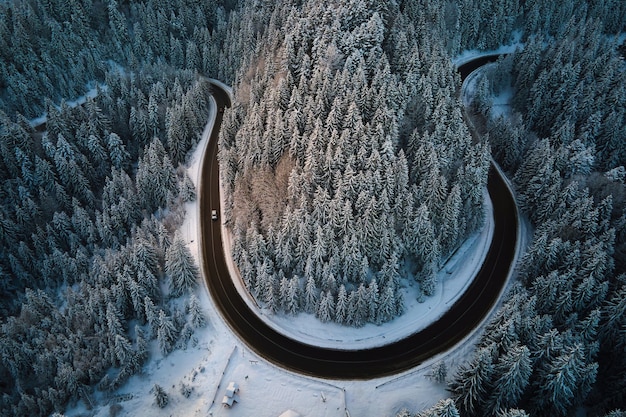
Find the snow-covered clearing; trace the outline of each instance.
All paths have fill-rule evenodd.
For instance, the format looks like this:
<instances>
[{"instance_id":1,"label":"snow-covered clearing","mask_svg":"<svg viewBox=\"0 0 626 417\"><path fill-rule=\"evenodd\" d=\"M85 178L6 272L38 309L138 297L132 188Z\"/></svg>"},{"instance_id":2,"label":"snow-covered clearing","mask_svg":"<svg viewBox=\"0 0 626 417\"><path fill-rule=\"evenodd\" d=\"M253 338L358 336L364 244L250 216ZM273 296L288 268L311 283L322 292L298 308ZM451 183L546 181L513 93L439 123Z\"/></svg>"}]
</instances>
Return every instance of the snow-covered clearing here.
<instances>
[{"instance_id":1,"label":"snow-covered clearing","mask_svg":"<svg viewBox=\"0 0 626 417\"><path fill-rule=\"evenodd\" d=\"M449 396L444 384L432 381L429 377L431 365L444 360L450 376L473 350L479 331L472 334L450 351L433 358L415 369L393 376L363 381L346 381L324 380L296 374L269 363L250 350L230 329L214 306L205 284L201 284L196 292L208 318L208 327L196 331L186 350L176 350L164 358L157 350L156 341L152 342L150 359L140 374L134 376L114 394L96 394L94 410L87 410L81 400L66 411L66 416L193 416L272 417L291 409L303 416L381 416L391 417L404 408L414 411L422 410ZM403 316L381 326L370 325L357 329L331 324L322 324L309 315L287 316L261 314L273 327L280 328L282 332L309 343L347 349L364 348L382 344L415 332L437 319L462 292L476 272L488 248L493 231L491 204L487 197L486 226L466 242L449 261L439 274L439 282L436 294L420 303L415 299L416 289L408 285L404 291L408 309ZM194 255L199 259L199 212L197 204L190 202L181 231ZM188 174L198 184L199 170L214 116L215 106L213 106L202 138L189 162ZM230 381L239 383L238 401L230 408L223 407L221 402ZM156 407L151 389L157 383L168 393L169 403L164 409ZM525 246L526 239L524 226L518 244L518 257ZM188 397L183 396L180 390L183 383L193 390Z\"/></svg>"}]
</instances>

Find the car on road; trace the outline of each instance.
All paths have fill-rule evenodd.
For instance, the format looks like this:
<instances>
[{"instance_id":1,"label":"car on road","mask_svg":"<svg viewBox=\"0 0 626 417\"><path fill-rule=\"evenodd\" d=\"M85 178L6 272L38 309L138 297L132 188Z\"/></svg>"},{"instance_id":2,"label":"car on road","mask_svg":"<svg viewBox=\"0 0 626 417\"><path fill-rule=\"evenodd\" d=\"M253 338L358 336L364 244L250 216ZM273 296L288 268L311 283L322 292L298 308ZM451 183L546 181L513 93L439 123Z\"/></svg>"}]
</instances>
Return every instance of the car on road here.
<instances>
[{"instance_id":1,"label":"car on road","mask_svg":"<svg viewBox=\"0 0 626 417\"><path fill-rule=\"evenodd\" d=\"M216 210L212 210L211 214L211 218L214 222L215 221L218 219L218 215Z\"/></svg>"}]
</instances>

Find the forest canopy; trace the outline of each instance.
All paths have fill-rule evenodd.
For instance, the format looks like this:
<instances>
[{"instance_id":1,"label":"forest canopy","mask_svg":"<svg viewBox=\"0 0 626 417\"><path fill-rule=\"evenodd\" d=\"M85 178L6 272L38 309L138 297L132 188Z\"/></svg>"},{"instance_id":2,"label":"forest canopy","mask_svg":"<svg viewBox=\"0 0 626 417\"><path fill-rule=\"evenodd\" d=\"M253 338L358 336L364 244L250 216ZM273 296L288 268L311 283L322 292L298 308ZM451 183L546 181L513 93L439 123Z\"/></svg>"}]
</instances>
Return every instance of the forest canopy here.
<instances>
[{"instance_id":1,"label":"forest canopy","mask_svg":"<svg viewBox=\"0 0 626 417\"><path fill-rule=\"evenodd\" d=\"M0 415L32 416L63 412L69 401L81 400L90 408L98 391L113 392L143 368L153 343L162 356L195 341L194 330L207 322L194 292L200 274L185 242L176 232L184 217L184 203L195 199L194 187L184 168L188 151L196 144L207 121L210 87L200 73L214 74L228 6L207 2L111 2L15 1L0 3L0 156L0 317Z\"/></svg>"},{"instance_id":2,"label":"forest canopy","mask_svg":"<svg viewBox=\"0 0 626 417\"><path fill-rule=\"evenodd\" d=\"M226 117L220 144L223 181L227 189L227 219L235 236L233 254L248 288L269 311L312 312L322 319L357 326L388 321L402 312L401 278L406 277L418 282L422 295L432 295L439 265L472 233L482 226L484 194L489 163L489 149L487 143L474 143L462 118L457 92L460 81L442 44L431 38L431 31L414 25L394 5L375 2L341 1L331 14L322 4L281 2L273 6L270 19L257 44L257 57L241 68L235 86L235 107Z\"/></svg>"},{"instance_id":3,"label":"forest canopy","mask_svg":"<svg viewBox=\"0 0 626 417\"><path fill-rule=\"evenodd\" d=\"M533 239L521 262L517 276L520 281L482 336L473 359L460 367L450 384L460 415L493 415L509 408L524 409L534 416L572 415L576 409L584 407L589 415L624 415L615 408L624 410L626 389L624 356L626 313L624 300L626 295L626 208L624 118L626 107L626 69L614 37L604 32L602 22L582 15L575 15L561 26L559 38L534 36L519 50L484 70L478 83L472 117L490 139L495 159L505 167L513 179L520 207L535 227ZM498 109L493 100L503 94L511 94L508 110Z\"/></svg>"},{"instance_id":4,"label":"forest canopy","mask_svg":"<svg viewBox=\"0 0 626 417\"><path fill-rule=\"evenodd\" d=\"M143 368L151 350L163 355L194 342L194 330L207 324L194 290L199 272L177 230L195 190L183 167L206 122L210 92L204 76L217 78L235 87L235 106L226 112L220 140L220 170L227 193L226 220L235 237L233 253L249 289L264 307L277 311L314 313L322 320L354 325L388 321L402 312L401 279L412 279L426 296L433 290L435 270L483 221L483 192L491 153L513 181L522 213L534 226L533 238L517 270L516 283L482 335L473 356L446 376L440 364L436 378L447 383L452 395L419 416L566 416L583 408L589 416L622 417L626 408L626 214L625 67L616 36L626 29L626 1L462 0L211 1L171 0L8 0L0 5L0 415L30 416L64 412L69 402L80 400L89 406L100 392L113 392ZM458 95L461 84L450 59L469 49L487 50L518 41L521 49L484 72L473 106L464 114ZM508 112L495 108L493 96L511 96ZM159 406L169 401L158 384L153 389ZM470 131L463 115L468 114L478 131Z\"/></svg>"}]
</instances>

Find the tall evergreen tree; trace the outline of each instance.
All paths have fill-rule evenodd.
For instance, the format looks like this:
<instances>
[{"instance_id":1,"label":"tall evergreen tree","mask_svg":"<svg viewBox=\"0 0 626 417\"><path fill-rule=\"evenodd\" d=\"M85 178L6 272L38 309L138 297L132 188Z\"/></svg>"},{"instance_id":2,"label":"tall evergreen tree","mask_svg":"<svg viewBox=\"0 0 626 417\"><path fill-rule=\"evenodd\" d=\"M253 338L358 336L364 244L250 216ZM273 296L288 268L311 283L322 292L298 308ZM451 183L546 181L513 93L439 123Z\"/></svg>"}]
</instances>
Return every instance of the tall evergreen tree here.
<instances>
[{"instance_id":1,"label":"tall evergreen tree","mask_svg":"<svg viewBox=\"0 0 626 417\"><path fill-rule=\"evenodd\" d=\"M159 310L157 322L157 339L159 344L159 348L162 354L166 355L170 353L174 347L176 340L177 335L177 331L171 318L167 316L163 310Z\"/></svg>"},{"instance_id":2,"label":"tall evergreen tree","mask_svg":"<svg viewBox=\"0 0 626 417\"><path fill-rule=\"evenodd\" d=\"M199 271L189 250L178 231L166 252L165 263L165 273L169 276L172 287L172 295L176 297L194 288L197 284L199 277Z\"/></svg>"},{"instance_id":3,"label":"tall evergreen tree","mask_svg":"<svg viewBox=\"0 0 626 417\"><path fill-rule=\"evenodd\" d=\"M536 383L537 394L534 398L533 404L535 412L544 415L548 413L555 415L567 415L573 406L581 403L589 393L597 374L597 363L586 364L582 345L576 344L548 363L547 367L543 369Z\"/></svg>"},{"instance_id":4,"label":"tall evergreen tree","mask_svg":"<svg viewBox=\"0 0 626 417\"><path fill-rule=\"evenodd\" d=\"M494 369L495 373L498 377L493 383L494 388L487 402L486 407L493 413L499 412L517 404L521 398L529 382L533 370L531 361L530 350L525 346L514 346L506 353L500 357Z\"/></svg>"},{"instance_id":5,"label":"tall evergreen tree","mask_svg":"<svg viewBox=\"0 0 626 417\"><path fill-rule=\"evenodd\" d=\"M317 289L313 275L309 275L307 279L304 295L304 305L305 311L309 313L313 313L317 305L318 296Z\"/></svg>"},{"instance_id":6,"label":"tall evergreen tree","mask_svg":"<svg viewBox=\"0 0 626 417\"><path fill-rule=\"evenodd\" d=\"M330 292L326 292L321 294L318 307L316 315L322 322L328 322L332 320L334 316L335 310L335 303L334 298Z\"/></svg>"},{"instance_id":7,"label":"tall evergreen tree","mask_svg":"<svg viewBox=\"0 0 626 417\"><path fill-rule=\"evenodd\" d=\"M481 348L470 362L461 366L458 370L454 378L450 383L450 389L455 395L455 402L461 411L471 416L477 415L481 415L487 396L491 392L494 369L492 354L490 348Z\"/></svg>"},{"instance_id":8,"label":"tall evergreen tree","mask_svg":"<svg viewBox=\"0 0 626 417\"><path fill-rule=\"evenodd\" d=\"M155 399L155 403L159 408L163 408L166 407L169 401L169 398L167 394L161 386L157 384L155 384L152 389L151 391L153 392Z\"/></svg>"},{"instance_id":9,"label":"tall evergreen tree","mask_svg":"<svg viewBox=\"0 0 626 417\"><path fill-rule=\"evenodd\" d=\"M443 400L438 401L433 407L426 411L419 414L420 417L460 417L460 414L453 400L448 398Z\"/></svg>"},{"instance_id":10,"label":"tall evergreen tree","mask_svg":"<svg viewBox=\"0 0 626 417\"><path fill-rule=\"evenodd\" d=\"M189 313L190 321L193 327L198 328L206 326L207 320L204 312L203 312L198 299L196 295L194 293L190 296L188 308Z\"/></svg>"}]
</instances>

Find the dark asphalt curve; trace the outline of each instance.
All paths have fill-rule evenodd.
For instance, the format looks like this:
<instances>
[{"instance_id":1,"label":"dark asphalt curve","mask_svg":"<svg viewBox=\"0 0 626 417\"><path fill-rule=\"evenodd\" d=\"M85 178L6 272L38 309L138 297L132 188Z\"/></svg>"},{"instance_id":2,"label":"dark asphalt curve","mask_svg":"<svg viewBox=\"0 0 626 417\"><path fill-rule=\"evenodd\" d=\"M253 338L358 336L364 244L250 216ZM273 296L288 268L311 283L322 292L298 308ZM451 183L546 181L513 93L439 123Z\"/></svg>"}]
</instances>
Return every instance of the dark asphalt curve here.
<instances>
[{"instance_id":1,"label":"dark asphalt curve","mask_svg":"<svg viewBox=\"0 0 626 417\"><path fill-rule=\"evenodd\" d=\"M212 92L218 106L217 114L202 166L200 187L201 239L203 255L202 266L209 290L216 305L227 323L249 348L272 363L289 370L317 377L333 379L371 379L394 374L413 368L433 356L449 349L459 342L481 322L497 300L509 273L516 248L517 219L515 202L504 180L492 166L489 174L488 190L493 203L495 222L493 239L485 260L476 277L464 293L445 315L426 328L404 339L384 346L360 350L345 350L316 347L290 338L277 332L262 321L240 296L228 271L221 232L221 221L211 221L211 210L220 210L220 196L217 151L218 136L223 112L230 104L229 95L215 84ZM458 70L463 74L463 67Z\"/></svg>"}]
</instances>

